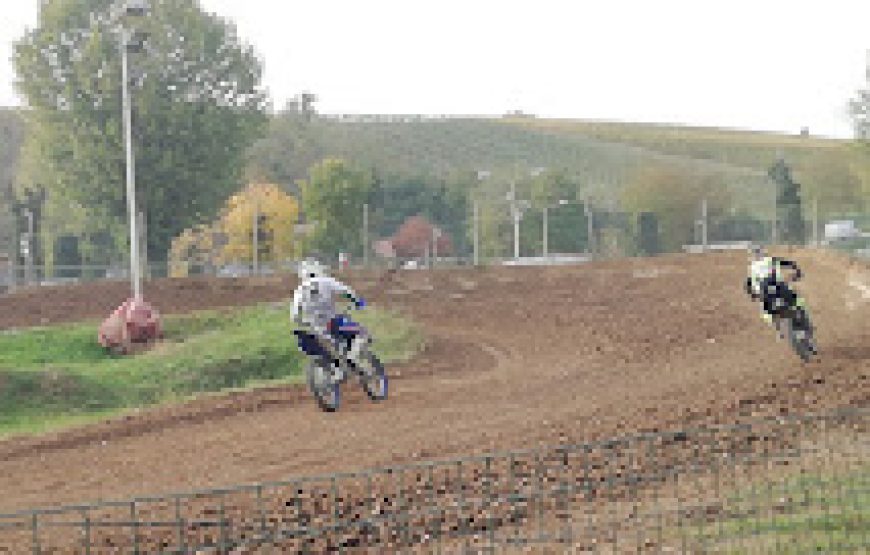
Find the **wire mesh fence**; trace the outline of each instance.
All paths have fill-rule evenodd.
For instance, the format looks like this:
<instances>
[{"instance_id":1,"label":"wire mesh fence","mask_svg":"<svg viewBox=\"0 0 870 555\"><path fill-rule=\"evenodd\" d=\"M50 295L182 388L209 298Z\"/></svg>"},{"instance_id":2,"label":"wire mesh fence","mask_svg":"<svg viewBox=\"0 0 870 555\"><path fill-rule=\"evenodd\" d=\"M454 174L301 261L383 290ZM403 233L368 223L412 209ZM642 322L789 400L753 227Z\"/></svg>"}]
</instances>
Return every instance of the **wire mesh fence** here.
<instances>
[{"instance_id":1,"label":"wire mesh fence","mask_svg":"<svg viewBox=\"0 0 870 555\"><path fill-rule=\"evenodd\" d=\"M225 489L0 515L0 552L15 553L187 553L421 552L470 553L530 549L545 552L751 552L866 551L870 546L870 418L869 407L853 407L823 414L746 419L735 425L643 434L609 440L424 463L368 471L248 485Z\"/></svg>"},{"instance_id":2,"label":"wire mesh fence","mask_svg":"<svg viewBox=\"0 0 870 555\"><path fill-rule=\"evenodd\" d=\"M355 235L368 237L368 248L366 253L314 253L336 268L350 267L423 269L495 265L580 264L594 259L690 252L710 252L746 248L747 244L813 246L841 251L855 257L870 259L870 212L860 205L850 212L836 211L813 202L802 204L780 203L765 210L747 211L711 196L655 213L649 212L629 213L613 205L584 201L562 201L544 206L527 206L512 217L509 203L502 199L479 201L465 221L425 219L411 239L420 243L413 250L406 244L404 253L396 251L390 238L380 238L361 228ZM0 259L0 291L28 285L58 285L112 279L129 279L129 264L100 265L24 264L21 259ZM213 260L150 260L141 267L144 280L200 275L231 278L294 272L297 260L264 258L220 262ZM440 242L447 230L453 230L450 250L444 250Z\"/></svg>"}]
</instances>

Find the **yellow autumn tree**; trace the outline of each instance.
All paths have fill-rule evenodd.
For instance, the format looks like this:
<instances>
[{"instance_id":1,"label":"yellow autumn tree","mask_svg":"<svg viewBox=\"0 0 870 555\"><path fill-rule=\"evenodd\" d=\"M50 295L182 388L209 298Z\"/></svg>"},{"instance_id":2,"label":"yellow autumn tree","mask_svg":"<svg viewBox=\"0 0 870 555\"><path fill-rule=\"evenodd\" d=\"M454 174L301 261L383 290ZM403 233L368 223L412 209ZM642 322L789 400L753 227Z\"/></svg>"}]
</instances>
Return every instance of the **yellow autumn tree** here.
<instances>
[{"instance_id":1,"label":"yellow autumn tree","mask_svg":"<svg viewBox=\"0 0 870 555\"><path fill-rule=\"evenodd\" d=\"M290 259L296 254L297 247L294 229L299 217L299 205L295 198L281 190L276 184L250 184L241 191L228 199L221 214L219 226L226 239L226 243L221 250L219 257L220 262L243 261L248 262L253 260L253 235L255 214L261 215L258 227L263 238L259 243L259 261L272 262Z\"/></svg>"},{"instance_id":2,"label":"yellow autumn tree","mask_svg":"<svg viewBox=\"0 0 870 555\"><path fill-rule=\"evenodd\" d=\"M202 224L193 228L186 229L178 236L172 240L169 256L170 267L169 272L170 277L186 277L192 272L207 268L215 263L219 250L219 241L220 231L217 225L213 224Z\"/></svg>"}]
</instances>

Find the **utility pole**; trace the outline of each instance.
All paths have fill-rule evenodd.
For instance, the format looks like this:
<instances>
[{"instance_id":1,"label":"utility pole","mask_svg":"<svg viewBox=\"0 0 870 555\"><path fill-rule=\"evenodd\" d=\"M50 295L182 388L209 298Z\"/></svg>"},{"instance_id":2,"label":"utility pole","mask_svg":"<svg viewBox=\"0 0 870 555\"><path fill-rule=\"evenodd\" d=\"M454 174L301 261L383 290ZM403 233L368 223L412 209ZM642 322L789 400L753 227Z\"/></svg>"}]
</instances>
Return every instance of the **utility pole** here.
<instances>
[{"instance_id":1,"label":"utility pole","mask_svg":"<svg viewBox=\"0 0 870 555\"><path fill-rule=\"evenodd\" d=\"M545 205L543 208L543 254L544 258L548 258L548 212L549 206Z\"/></svg>"},{"instance_id":2,"label":"utility pole","mask_svg":"<svg viewBox=\"0 0 870 555\"><path fill-rule=\"evenodd\" d=\"M813 247L819 247L818 231L819 233L818 212L818 199L816 196L813 200L813 231L812 235L813 239Z\"/></svg>"},{"instance_id":3,"label":"utility pole","mask_svg":"<svg viewBox=\"0 0 870 555\"><path fill-rule=\"evenodd\" d=\"M702 212L702 217L701 221L702 225L702 241L703 251L707 251L708 241L708 225L707 198L703 198L701 206Z\"/></svg>"},{"instance_id":4,"label":"utility pole","mask_svg":"<svg viewBox=\"0 0 870 555\"><path fill-rule=\"evenodd\" d=\"M593 244L593 234L594 230L593 221L593 213L590 204L590 199L588 195L584 203L584 209L587 225L587 254L591 257L594 251Z\"/></svg>"},{"instance_id":5,"label":"utility pole","mask_svg":"<svg viewBox=\"0 0 870 555\"><path fill-rule=\"evenodd\" d=\"M511 201L511 207L514 225L514 259L519 261L519 225L521 214L516 197L515 184L515 180L512 180L510 197Z\"/></svg>"},{"instance_id":6,"label":"utility pole","mask_svg":"<svg viewBox=\"0 0 870 555\"><path fill-rule=\"evenodd\" d=\"M363 206L363 264L364 268L368 268L368 262L369 240L368 236L369 234L369 206L367 202Z\"/></svg>"},{"instance_id":7,"label":"utility pole","mask_svg":"<svg viewBox=\"0 0 870 555\"><path fill-rule=\"evenodd\" d=\"M778 224L778 198L777 200L778 192L777 185L778 184L774 183L773 194L773 213L772 224L771 241L772 245L776 245L778 240L778 234L777 230Z\"/></svg>"},{"instance_id":8,"label":"utility pole","mask_svg":"<svg viewBox=\"0 0 870 555\"><path fill-rule=\"evenodd\" d=\"M138 234L136 230L136 211L134 161L132 138L131 105L129 89L128 50L130 39L130 34L127 29L122 29L122 43L121 47L122 67L122 103L125 132L126 158L126 190L130 228L130 238L131 250L130 254L131 274L133 292L135 300L141 300L141 283Z\"/></svg>"},{"instance_id":9,"label":"utility pole","mask_svg":"<svg viewBox=\"0 0 870 555\"><path fill-rule=\"evenodd\" d=\"M253 215L253 223L252 228L253 232L252 259L252 274L257 276L258 272L259 259L258 261L259 247L259 204L258 200L255 200Z\"/></svg>"},{"instance_id":10,"label":"utility pole","mask_svg":"<svg viewBox=\"0 0 870 555\"><path fill-rule=\"evenodd\" d=\"M475 266L479 265L479 207L477 199L473 199L473 263Z\"/></svg>"},{"instance_id":11,"label":"utility pole","mask_svg":"<svg viewBox=\"0 0 870 555\"><path fill-rule=\"evenodd\" d=\"M34 272L33 261L33 242L34 231L33 214L30 208L27 208L25 213L28 221L28 228L26 240L22 242L25 258L25 285L32 285Z\"/></svg>"},{"instance_id":12,"label":"utility pole","mask_svg":"<svg viewBox=\"0 0 870 555\"><path fill-rule=\"evenodd\" d=\"M438 255L437 242L439 236L437 228L433 224L432 231L432 254L433 252L432 261L432 266L434 269L437 259Z\"/></svg>"}]
</instances>

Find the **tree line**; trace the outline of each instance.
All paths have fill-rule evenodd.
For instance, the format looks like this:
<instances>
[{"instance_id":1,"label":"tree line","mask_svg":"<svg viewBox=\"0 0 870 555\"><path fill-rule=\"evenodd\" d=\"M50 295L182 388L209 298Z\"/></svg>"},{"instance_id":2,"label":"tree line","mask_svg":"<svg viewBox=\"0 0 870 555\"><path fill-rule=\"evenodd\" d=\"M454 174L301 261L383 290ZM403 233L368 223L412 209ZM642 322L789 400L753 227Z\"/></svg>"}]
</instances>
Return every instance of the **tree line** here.
<instances>
[{"instance_id":1,"label":"tree line","mask_svg":"<svg viewBox=\"0 0 870 555\"><path fill-rule=\"evenodd\" d=\"M18 87L29 107L14 113L28 132L0 136L0 188L5 210L0 209L0 233L14 203L34 205L40 216L40 231L49 236L74 235L83 239L76 250L83 262L105 263L124 259L127 248L125 165L120 103L120 45L116 27L122 23L148 35L141 52L130 54L137 202L148 217L148 259L164 260L173 247L178 254L197 237L214 236L229 256L252 257L245 239L253 233L252 201L263 200L264 259L317 252L333 258L339 250L362 256L363 206L368 206L370 240L393 235L411 216L422 215L449 234L455 251L470 253L473 206L477 204L482 255L503 257L512 251L513 220L505 197L510 183L529 205L520 224L521 253L539 253L547 208L549 252L579 252L607 238L587 236L589 213L622 211L629 216L611 226L629 237L620 240L636 252L675 250L693 239L699 203L706 198L709 217L727 227L741 221L762 222L766 195L758 180L742 186L734 173L705 171L662 162L582 134L572 139L497 122L340 123L317 117L314 95L302 95L275 113L261 85L262 65L252 48L238 37L233 24L203 11L195 1L152 2L150 14L134 20L115 13L113 0L71 0L44 4L39 24L14 44ZM776 169L770 176L802 183L784 202L818 200L821 218L864 204L870 193L870 154L864 142L820 149L793 168L796 179ZM641 214L656 225L655 245L640 238ZM866 113L870 95L861 93L851 107L857 121ZM531 178L525 170L534 164L548 167L542 174ZM609 173L613 181L596 189L595 175ZM62 254L66 247L47 244L46 257ZM492 169L492 179L479 181L477 169ZM4 161L21 144L14 163ZM295 224L305 224L310 232L302 236ZM801 217L800 211L782 219Z\"/></svg>"}]
</instances>

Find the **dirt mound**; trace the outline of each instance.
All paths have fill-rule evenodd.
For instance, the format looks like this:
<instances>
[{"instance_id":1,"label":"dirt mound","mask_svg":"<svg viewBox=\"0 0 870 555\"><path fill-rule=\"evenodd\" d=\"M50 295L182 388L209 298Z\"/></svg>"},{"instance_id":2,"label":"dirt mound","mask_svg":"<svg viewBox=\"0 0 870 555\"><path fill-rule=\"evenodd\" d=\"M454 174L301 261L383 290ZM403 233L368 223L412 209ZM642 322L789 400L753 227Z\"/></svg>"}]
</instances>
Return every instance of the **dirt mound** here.
<instances>
[{"instance_id":1,"label":"dirt mound","mask_svg":"<svg viewBox=\"0 0 870 555\"><path fill-rule=\"evenodd\" d=\"M155 409L131 418L36 439L21 439L0 445L0 510L245 483L543 444L581 441L628 432L707 422L729 422L752 414L790 412L865 402L870 398L867 361L870 327L870 302L849 307L848 269L825 256L793 252L808 274L801 286L819 329L822 363L805 365L761 323L757 309L742 292L746 258L740 254L685 255L548 268L502 268L398 272L385 279L373 274L353 274L349 280L375 303L404 311L420 321L433 339L423 357L396 369L391 399L383 404L371 404L351 385L347 403L338 414L322 414L300 389L288 388L204 399L182 407ZM195 280L155 282L146 294L164 312L285 299L296 281L288 278L261 284L240 280ZM38 306L50 311L53 303L99 317L117 301L109 295L115 286L120 299L126 294L126 284L105 284L2 298L21 315ZM23 324L5 315L7 325Z\"/></svg>"},{"instance_id":2,"label":"dirt mound","mask_svg":"<svg viewBox=\"0 0 870 555\"><path fill-rule=\"evenodd\" d=\"M103 281L73 285L24 288L8 294L0 295L0 329L51 324L104 318L130 296L130 284L125 281ZM186 313L195 310L248 305L258 302L283 300L291 296L297 281L294 275L253 279L202 277L152 280L143 284L143 297L164 314Z\"/></svg>"}]
</instances>

